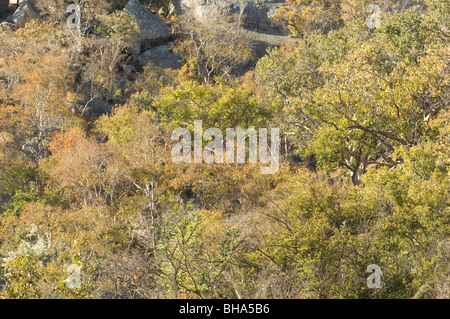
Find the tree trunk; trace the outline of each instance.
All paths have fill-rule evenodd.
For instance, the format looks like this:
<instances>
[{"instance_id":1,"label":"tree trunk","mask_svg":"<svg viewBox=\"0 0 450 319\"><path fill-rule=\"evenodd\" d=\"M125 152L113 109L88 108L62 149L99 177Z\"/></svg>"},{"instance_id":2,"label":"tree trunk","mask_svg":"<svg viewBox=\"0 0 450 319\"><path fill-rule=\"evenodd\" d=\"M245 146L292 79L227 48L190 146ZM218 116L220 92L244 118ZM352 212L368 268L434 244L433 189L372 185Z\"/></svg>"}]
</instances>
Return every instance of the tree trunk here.
<instances>
[{"instance_id":1,"label":"tree trunk","mask_svg":"<svg viewBox=\"0 0 450 319\"><path fill-rule=\"evenodd\" d=\"M357 186L361 184L361 181L358 174L358 173L357 169L356 171L352 171L351 174L353 185Z\"/></svg>"}]
</instances>

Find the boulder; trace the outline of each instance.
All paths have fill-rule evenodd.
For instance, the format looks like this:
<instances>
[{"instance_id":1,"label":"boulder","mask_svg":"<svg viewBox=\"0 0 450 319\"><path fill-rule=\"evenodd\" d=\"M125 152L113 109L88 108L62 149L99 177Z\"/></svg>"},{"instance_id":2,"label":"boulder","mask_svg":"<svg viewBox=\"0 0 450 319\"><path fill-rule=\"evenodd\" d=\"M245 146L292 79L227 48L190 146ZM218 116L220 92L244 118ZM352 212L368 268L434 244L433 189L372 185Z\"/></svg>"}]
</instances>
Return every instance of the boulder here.
<instances>
[{"instance_id":1,"label":"boulder","mask_svg":"<svg viewBox=\"0 0 450 319\"><path fill-rule=\"evenodd\" d=\"M133 73L137 72L136 68L132 65L122 65L123 72L126 77L130 77Z\"/></svg>"},{"instance_id":2,"label":"boulder","mask_svg":"<svg viewBox=\"0 0 450 319\"><path fill-rule=\"evenodd\" d=\"M5 21L0 23L0 31L12 31L16 30L17 26L15 24Z\"/></svg>"},{"instance_id":3,"label":"boulder","mask_svg":"<svg viewBox=\"0 0 450 319\"><path fill-rule=\"evenodd\" d=\"M0 16L7 12L8 11L9 1L10 0L0 0Z\"/></svg>"},{"instance_id":4,"label":"boulder","mask_svg":"<svg viewBox=\"0 0 450 319\"><path fill-rule=\"evenodd\" d=\"M279 7L288 5L285 0L175 0L175 9L180 14L187 12L192 12L195 17L201 21L214 17L215 14L219 14L219 16L228 17L232 15L237 15L241 16L241 21L243 26L248 29L277 34L288 34L288 31L283 24L271 18L271 17Z\"/></svg>"},{"instance_id":5,"label":"boulder","mask_svg":"<svg viewBox=\"0 0 450 319\"><path fill-rule=\"evenodd\" d=\"M167 24L160 18L152 13L143 6L141 4L138 0L130 0L124 9L125 12L133 16L140 28L140 31L137 39L132 48L133 53L137 55L153 47L168 41L171 35L171 30L168 24Z\"/></svg>"},{"instance_id":6,"label":"boulder","mask_svg":"<svg viewBox=\"0 0 450 319\"><path fill-rule=\"evenodd\" d=\"M106 114L110 114L113 107L102 100L98 99L93 99L87 103L87 107L88 107L92 115L96 117L100 117L102 115Z\"/></svg>"},{"instance_id":7,"label":"boulder","mask_svg":"<svg viewBox=\"0 0 450 319\"><path fill-rule=\"evenodd\" d=\"M39 15L37 11L32 6L28 1L22 1L16 11L14 13L12 19L13 17L13 22L17 25L22 27L28 22L34 19L38 19Z\"/></svg>"},{"instance_id":8,"label":"boulder","mask_svg":"<svg viewBox=\"0 0 450 319\"><path fill-rule=\"evenodd\" d=\"M108 104L102 100L95 98L88 101L76 101L72 106L71 111L73 115L80 117L84 119L89 122L97 119L106 114L111 114L112 109L112 105Z\"/></svg>"},{"instance_id":9,"label":"boulder","mask_svg":"<svg viewBox=\"0 0 450 319\"><path fill-rule=\"evenodd\" d=\"M286 4L286 3L278 1L279 2L272 2L266 1L265 3L249 2L245 5L242 12L243 14L243 26L248 29L271 33L282 34L288 35L290 33L283 23L275 20L271 18L275 13L277 9Z\"/></svg>"},{"instance_id":10,"label":"boulder","mask_svg":"<svg viewBox=\"0 0 450 319\"><path fill-rule=\"evenodd\" d=\"M123 76L116 78L114 82L116 88L121 90L123 92L127 89L130 83L130 81L125 77L121 77Z\"/></svg>"},{"instance_id":11,"label":"boulder","mask_svg":"<svg viewBox=\"0 0 450 319\"><path fill-rule=\"evenodd\" d=\"M166 69L177 69L182 67L181 60L180 56L175 54L170 51L170 45L166 44L146 51L139 56L138 61L141 65L145 66L151 62L156 66Z\"/></svg>"}]
</instances>

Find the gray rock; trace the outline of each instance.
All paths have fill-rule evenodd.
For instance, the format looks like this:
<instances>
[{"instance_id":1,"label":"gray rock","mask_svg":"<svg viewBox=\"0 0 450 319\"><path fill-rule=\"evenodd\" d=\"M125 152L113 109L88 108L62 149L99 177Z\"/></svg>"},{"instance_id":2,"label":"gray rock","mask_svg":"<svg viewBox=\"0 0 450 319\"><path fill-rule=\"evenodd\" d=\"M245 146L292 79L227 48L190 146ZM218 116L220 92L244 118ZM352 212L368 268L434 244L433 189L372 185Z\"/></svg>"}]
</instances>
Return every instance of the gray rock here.
<instances>
[{"instance_id":1,"label":"gray rock","mask_svg":"<svg viewBox=\"0 0 450 319\"><path fill-rule=\"evenodd\" d=\"M0 23L0 31L12 31L16 30L17 26L15 24L5 21Z\"/></svg>"},{"instance_id":2,"label":"gray rock","mask_svg":"<svg viewBox=\"0 0 450 319\"><path fill-rule=\"evenodd\" d=\"M40 18L39 17L39 15L37 11L32 6L29 2L25 0L25 1L22 2L14 13L12 18L15 24L23 27L26 23L32 20Z\"/></svg>"},{"instance_id":3,"label":"gray rock","mask_svg":"<svg viewBox=\"0 0 450 319\"><path fill-rule=\"evenodd\" d=\"M180 61L181 57L175 54L170 51L170 45L166 44L146 51L139 56L138 61L141 65L145 66L151 62L156 66L166 69L170 68L171 69L176 69L181 68L182 65Z\"/></svg>"},{"instance_id":4,"label":"gray rock","mask_svg":"<svg viewBox=\"0 0 450 319\"><path fill-rule=\"evenodd\" d=\"M168 41L171 35L171 28L160 18L149 11L143 6L142 6L138 0L130 0L124 9L125 12L133 16L136 20L140 28L140 32L137 39L132 48L133 53L137 55L153 47Z\"/></svg>"},{"instance_id":5,"label":"gray rock","mask_svg":"<svg viewBox=\"0 0 450 319\"><path fill-rule=\"evenodd\" d=\"M7 12L9 4L9 0L0 0L0 17L3 14Z\"/></svg>"},{"instance_id":6,"label":"gray rock","mask_svg":"<svg viewBox=\"0 0 450 319\"><path fill-rule=\"evenodd\" d=\"M97 115L109 114L111 112L112 108L113 107L102 100L98 99L94 99L88 103L87 102L87 106L91 109L90 110L94 115L98 114Z\"/></svg>"},{"instance_id":7,"label":"gray rock","mask_svg":"<svg viewBox=\"0 0 450 319\"><path fill-rule=\"evenodd\" d=\"M115 86L123 92L126 90L130 83L130 82L127 78L123 77L119 77L113 82L115 82Z\"/></svg>"},{"instance_id":8,"label":"gray rock","mask_svg":"<svg viewBox=\"0 0 450 319\"><path fill-rule=\"evenodd\" d=\"M288 34L288 31L283 24L271 18L271 17L279 7L288 5L285 0L175 0L175 5L176 11L180 14L187 12L192 12L195 17L201 21L211 18L215 14L219 14L219 16L228 17L232 15L239 15L243 26L248 29L277 34Z\"/></svg>"},{"instance_id":9,"label":"gray rock","mask_svg":"<svg viewBox=\"0 0 450 319\"><path fill-rule=\"evenodd\" d=\"M289 34L288 30L282 23L271 18L275 13L277 9L286 4L278 2L276 3L254 3L250 2L245 5L243 12L243 26L248 29L255 30L272 33L281 34Z\"/></svg>"},{"instance_id":10,"label":"gray rock","mask_svg":"<svg viewBox=\"0 0 450 319\"><path fill-rule=\"evenodd\" d=\"M123 65L122 68L125 76L130 76L135 72L137 72L136 68L132 65Z\"/></svg>"},{"instance_id":11,"label":"gray rock","mask_svg":"<svg viewBox=\"0 0 450 319\"><path fill-rule=\"evenodd\" d=\"M102 100L96 98L85 102L87 101L76 101L74 105L72 105L72 114L81 117L86 117L91 120L95 120L105 114L110 114L112 110L112 105L108 104Z\"/></svg>"}]
</instances>

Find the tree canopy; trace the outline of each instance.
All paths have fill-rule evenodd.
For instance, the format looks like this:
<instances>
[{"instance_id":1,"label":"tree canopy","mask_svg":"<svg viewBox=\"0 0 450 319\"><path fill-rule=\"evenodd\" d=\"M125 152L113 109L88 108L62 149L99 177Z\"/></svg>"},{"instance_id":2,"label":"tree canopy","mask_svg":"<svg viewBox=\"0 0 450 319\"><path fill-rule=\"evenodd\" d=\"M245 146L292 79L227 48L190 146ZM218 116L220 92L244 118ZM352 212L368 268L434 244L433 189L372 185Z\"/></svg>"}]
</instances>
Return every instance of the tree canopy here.
<instances>
[{"instance_id":1,"label":"tree canopy","mask_svg":"<svg viewBox=\"0 0 450 319\"><path fill-rule=\"evenodd\" d=\"M424 0L413 6L403 6L404 1L380 1L380 25L376 27L367 24L369 1L319 1L289 0L273 16L286 24L297 43L268 49L266 55L252 65L251 43L236 20L198 22L191 16L161 15L174 28L172 50L180 56L183 68L166 70L152 63L144 66L130 49L140 31L135 19L121 11L126 1L79 1L84 9L82 29L66 29L63 14L66 1L57 1L49 11L17 30L0 31L0 298L441 298L448 299L450 288L449 131L450 45L450 1ZM170 137L177 127L194 131L194 121L201 120L204 128L280 129L280 169L273 175L260 175L261 163L176 163L171 153L176 142ZM373 289L367 286L367 266L376 264L382 269L381 287ZM152 11L169 6L169 1L143 2ZM78 269L79 286L70 281L71 270ZM37 8L49 5L47 0L35 0ZM237 68L247 69L244 75L234 72Z\"/></svg>"}]
</instances>

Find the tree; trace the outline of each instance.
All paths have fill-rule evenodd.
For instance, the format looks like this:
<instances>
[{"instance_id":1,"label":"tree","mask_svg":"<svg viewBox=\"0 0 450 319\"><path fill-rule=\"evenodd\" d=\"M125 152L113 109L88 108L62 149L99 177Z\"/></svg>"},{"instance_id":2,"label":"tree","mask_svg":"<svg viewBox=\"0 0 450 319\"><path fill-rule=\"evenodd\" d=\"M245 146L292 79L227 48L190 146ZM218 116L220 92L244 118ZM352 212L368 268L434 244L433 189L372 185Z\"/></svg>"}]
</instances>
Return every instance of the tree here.
<instances>
[{"instance_id":1,"label":"tree","mask_svg":"<svg viewBox=\"0 0 450 319\"><path fill-rule=\"evenodd\" d=\"M236 17L225 20L214 14L206 21L199 21L188 13L180 17L179 25L175 29L180 38L177 42L174 50L182 56L186 62L192 64L203 78L205 83L211 83L215 76L228 79L232 76L238 66L247 63L252 60L252 51L249 39L244 34Z\"/></svg>"},{"instance_id":2,"label":"tree","mask_svg":"<svg viewBox=\"0 0 450 319\"><path fill-rule=\"evenodd\" d=\"M227 128L241 127L246 128L253 126L259 127L263 125L264 121L271 117L271 111L257 101L250 87L237 81L228 81L217 79L217 84L200 84L193 82L185 82L177 88L172 88L168 87L162 90L160 98L155 101L152 105L162 120L162 124L172 128L175 128L180 126L192 128L194 120L203 120L203 127L215 127L224 131Z\"/></svg>"},{"instance_id":3,"label":"tree","mask_svg":"<svg viewBox=\"0 0 450 319\"><path fill-rule=\"evenodd\" d=\"M140 112L135 108L128 106L124 106L116 111L113 116L109 117L105 116L99 120L99 129L108 136L108 145L117 157L121 167L121 173L126 180L130 183L131 188L136 188L140 193L144 194L152 217L157 213L157 208L160 204L159 197L164 189L167 185L168 180L176 174L176 169L170 155L170 151L173 145L167 132L159 128L153 121L150 114L144 111Z\"/></svg>"},{"instance_id":4,"label":"tree","mask_svg":"<svg viewBox=\"0 0 450 319\"><path fill-rule=\"evenodd\" d=\"M285 21L294 36L303 37L312 31L318 29L325 33L342 25L341 15L342 13L342 1L322 1L288 0L288 4L292 2L293 6L283 6L279 8L274 16L276 19Z\"/></svg>"},{"instance_id":5,"label":"tree","mask_svg":"<svg viewBox=\"0 0 450 319\"><path fill-rule=\"evenodd\" d=\"M320 166L329 170L344 166L350 171L355 184L359 184L359 178L370 165L385 165L392 167L398 164L390 158L396 146L403 145L409 147L420 142L426 134L428 120L447 107L448 91L447 84L448 44L439 44L442 37L429 29L431 20L425 16L419 16L410 11L401 15L391 17L376 33L374 37L363 42L349 39L355 30L348 28L325 35L312 36L300 44L298 49L283 54L279 51L272 51L272 58L262 59L258 66L263 80L274 84L269 89L277 106L281 103L292 124L299 137L298 147L305 147L306 154L315 156ZM407 27L411 22L417 26L416 33L411 33ZM339 41L332 42L339 34Z\"/></svg>"},{"instance_id":6,"label":"tree","mask_svg":"<svg viewBox=\"0 0 450 319\"><path fill-rule=\"evenodd\" d=\"M92 99L99 96L105 100L113 100L124 93L118 86L117 81L117 71L120 64L126 64L129 51L139 31L139 27L133 17L121 11L117 11L111 14L100 15L96 17L100 23L96 27L99 36L85 44L86 50L90 55L89 59L85 59L87 65L82 75L82 81L80 89L87 85L90 93L88 99Z\"/></svg>"},{"instance_id":7,"label":"tree","mask_svg":"<svg viewBox=\"0 0 450 319\"><path fill-rule=\"evenodd\" d=\"M288 0L288 5L280 7L276 12L273 17L286 23L291 32L294 37L306 38L313 33L317 31L325 34L333 30L356 23L363 23L367 25L366 21L370 15L379 14L380 19L385 18L390 15L404 11L412 5L405 1L399 1L385 0L377 1L376 5L379 9L379 13L374 11L372 1L366 0L362 1L354 0Z\"/></svg>"},{"instance_id":8,"label":"tree","mask_svg":"<svg viewBox=\"0 0 450 319\"><path fill-rule=\"evenodd\" d=\"M64 193L68 200L74 200L79 201L85 205L89 205L95 203L99 205L103 205L114 200L117 185L120 184L122 174L118 169L113 160L113 155L106 146L84 137L79 129L75 128L60 135L51 142L50 147L54 164L50 172L53 182L61 188L65 190Z\"/></svg>"},{"instance_id":9,"label":"tree","mask_svg":"<svg viewBox=\"0 0 450 319\"><path fill-rule=\"evenodd\" d=\"M18 51L10 50L4 58L7 62L7 77L9 86L6 100L1 107L3 132L10 134L11 139L5 140L5 146L20 152L29 160L35 164L48 155L48 143L56 132L67 123L70 114L67 109L68 101L73 94L72 87L74 80L73 74L68 68L67 62L64 57L55 52L59 49L51 43L59 33L58 29L47 24L33 21L28 24L27 28L19 31L19 40L13 44ZM15 55L20 53L20 59ZM44 39L48 34L49 38Z\"/></svg>"}]
</instances>

